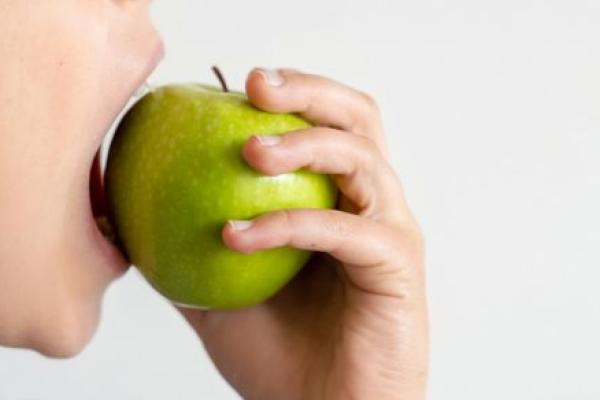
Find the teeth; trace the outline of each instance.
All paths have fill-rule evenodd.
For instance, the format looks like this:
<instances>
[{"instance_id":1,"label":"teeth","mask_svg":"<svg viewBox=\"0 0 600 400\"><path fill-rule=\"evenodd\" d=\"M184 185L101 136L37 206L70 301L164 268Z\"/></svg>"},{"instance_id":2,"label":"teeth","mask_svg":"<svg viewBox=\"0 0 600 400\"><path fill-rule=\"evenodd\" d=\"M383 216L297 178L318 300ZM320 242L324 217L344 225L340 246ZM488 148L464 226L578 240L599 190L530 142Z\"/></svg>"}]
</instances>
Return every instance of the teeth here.
<instances>
[{"instance_id":1,"label":"teeth","mask_svg":"<svg viewBox=\"0 0 600 400\"><path fill-rule=\"evenodd\" d=\"M107 217L104 216L95 218L96 223L100 231L105 238L114 244L116 244L116 236L114 230Z\"/></svg>"}]
</instances>

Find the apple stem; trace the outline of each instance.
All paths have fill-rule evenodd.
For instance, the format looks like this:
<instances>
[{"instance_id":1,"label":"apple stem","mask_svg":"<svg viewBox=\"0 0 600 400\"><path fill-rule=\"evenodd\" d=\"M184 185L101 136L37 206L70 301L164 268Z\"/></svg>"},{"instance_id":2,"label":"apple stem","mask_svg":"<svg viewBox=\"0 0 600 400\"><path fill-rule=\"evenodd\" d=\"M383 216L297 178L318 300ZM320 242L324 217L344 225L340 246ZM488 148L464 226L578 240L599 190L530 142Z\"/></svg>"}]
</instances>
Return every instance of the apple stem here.
<instances>
[{"instance_id":1,"label":"apple stem","mask_svg":"<svg viewBox=\"0 0 600 400\"><path fill-rule=\"evenodd\" d=\"M225 92L229 92L226 81L225 80L223 75L218 66L213 66L212 69L215 74L217 77L221 85L223 91Z\"/></svg>"}]
</instances>

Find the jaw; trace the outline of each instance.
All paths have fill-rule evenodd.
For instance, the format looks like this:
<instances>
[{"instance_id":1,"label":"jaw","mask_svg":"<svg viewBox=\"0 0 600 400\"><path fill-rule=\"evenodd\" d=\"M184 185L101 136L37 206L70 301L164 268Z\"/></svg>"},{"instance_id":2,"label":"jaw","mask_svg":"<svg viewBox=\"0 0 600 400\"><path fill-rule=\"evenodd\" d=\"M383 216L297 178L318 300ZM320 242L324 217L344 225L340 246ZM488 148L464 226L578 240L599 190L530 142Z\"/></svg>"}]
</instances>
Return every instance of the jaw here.
<instances>
[{"instance_id":1,"label":"jaw","mask_svg":"<svg viewBox=\"0 0 600 400\"><path fill-rule=\"evenodd\" d=\"M73 164L62 165L52 162L33 162L25 179L18 179L10 187L12 191L4 198L6 207L0 210L5 229L0 242L0 325L0 345L30 348L51 357L72 357L82 350L95 332L101 309L102 300L107 287L127 270L128 263L120 252L101 232L94 216L90 188L98 178L90 179L89 166L79 160L75 169Z\"/></svg>"},{"instance_id":2,"label":"jaw","mask_svg":"<svg viewBox=\"0 0 600 400\"><path fill-rule=\"evenodd\" d=\"M56 235L60 242L54 244L59 256L53 263L62 264L60 276L59 292L64 293L56 303L64 305L62 314L67 316L64 326L74 326L67 331L75 331L79 333L72 342L78 343L75 348L83 348L96 330L104 294L109 285L127 271L129 263L126 257L116 244L115 235L110 227L106 202L100 158L100 146L109 129L138 89L143 84L162 58L164 53L162 42L156 38L152 57L142 58L144 62L136 65L135 71L130 73L136 75L135 79L119 82L108 80L111 84L96 92L94 102L105 107L79 126L84 129L91 126L102 128L90 134L92 138L71 137L74 156L60 168L62 183L57 191L66 196L65 209L58 211L59 231ZM125 71L116 71L117 77Z\"/></svg>"}]
</instances>

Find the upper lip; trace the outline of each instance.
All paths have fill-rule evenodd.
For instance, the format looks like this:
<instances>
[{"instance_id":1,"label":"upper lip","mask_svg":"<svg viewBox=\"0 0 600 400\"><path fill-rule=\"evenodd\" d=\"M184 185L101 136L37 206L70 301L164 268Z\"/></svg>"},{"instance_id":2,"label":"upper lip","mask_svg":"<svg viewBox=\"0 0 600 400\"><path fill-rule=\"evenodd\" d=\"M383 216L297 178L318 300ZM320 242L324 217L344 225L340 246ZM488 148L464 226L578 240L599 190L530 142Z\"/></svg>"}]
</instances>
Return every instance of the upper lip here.
<instances>
[{"instance_id":1,"label":"upper lip","mask_svg":"<svg viewBox=\"0 0 600 400\"><path fill-rule=\"evenodd\" d=\"M144 74L146 77L152 73L152 72L158 65L165 55L165 46L163 40L160 38L158 38L157 43L153 52L152 56L149 61Z\"/></svg>"},{"instance_id":2,"label":"upper lip","mask_svg":"<svg viewBox=\"0 0 600 400\"><path fill-rule=\"evenodd\" d=\"M134 86L131 91L130 97L145 83L147 79L158 65L165 55L165 48L164 43L161 38L157 39L155 47L144 68L140 71L140 75L136 81Z\"/></svg>"}]
</instances>

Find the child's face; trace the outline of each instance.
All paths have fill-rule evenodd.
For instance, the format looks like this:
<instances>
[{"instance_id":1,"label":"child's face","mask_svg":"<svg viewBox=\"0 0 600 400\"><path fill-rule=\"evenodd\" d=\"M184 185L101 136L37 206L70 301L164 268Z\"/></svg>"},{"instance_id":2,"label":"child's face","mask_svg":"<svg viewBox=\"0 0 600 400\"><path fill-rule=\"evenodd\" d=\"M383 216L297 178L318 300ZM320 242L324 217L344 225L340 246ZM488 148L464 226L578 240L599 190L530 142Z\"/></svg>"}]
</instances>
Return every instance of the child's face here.
<instances>
[{"instance_id":1,"label":"child's face","mask_svg":"<svg viewBox=\"0 0 600 400\"><path fill-rule=\"evenodd\" d=\"M55 356L70 356L81 349L95 329L102 295L109 283L124 271L126 262L115 248L103 238L96 226L91 210L89 190L90 167L105 132L135 90L143 83L162 55L162 44L148 17L148 0L48 0L42 1L0 0L0 137L0 345L27 347Z\"/></svg>"}]
</instances>

